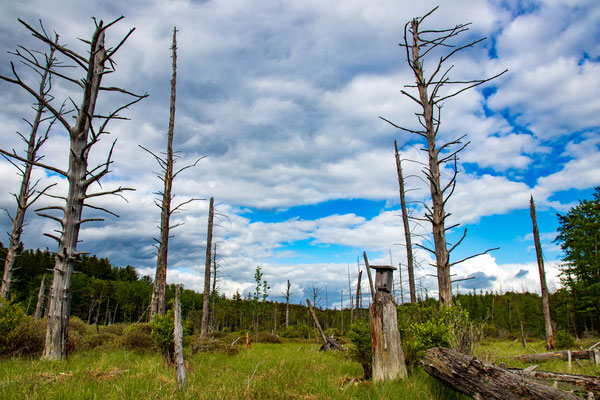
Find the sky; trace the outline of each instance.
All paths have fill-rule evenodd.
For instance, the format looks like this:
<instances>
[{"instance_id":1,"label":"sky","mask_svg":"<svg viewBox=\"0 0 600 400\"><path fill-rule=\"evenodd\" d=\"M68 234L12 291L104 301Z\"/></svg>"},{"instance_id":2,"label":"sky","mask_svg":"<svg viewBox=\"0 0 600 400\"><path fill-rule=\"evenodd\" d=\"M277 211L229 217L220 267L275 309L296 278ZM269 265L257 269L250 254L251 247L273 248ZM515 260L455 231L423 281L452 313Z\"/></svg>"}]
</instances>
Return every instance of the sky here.
<instances>
[{"instance_id":1,"label":"sky","mask_svg":"<svg viewBox=\"0 0 600 400\"><path fill-rule=\"evenodd\" d=\"M176 178L173 191L176 204L191 198L215 198L220 291L230 296L237 290L244 296L255 289L254 270L260 266L270 287L269 298L281 301L287 279L291 282L292 302L303 302L306 289L320 288L322 306L349 305L348 278L354 292L363 250L372 264L402 264L402 286L396 273L398 302L408 299L405 250L393 146L396 139L401 147L411 215L420 216L430 193L420 164L426 161L422 141L383 122L379 117L417 129L416 104L399 92L415 81L401 47L405 23L439 5L432 1L281 1L256 0L94 1L54 0L51 8L42 0L4 0L0 21L0 75L11 75L11 54L19 45L44 52L45 48L28 34L17 18L60 34L61 43L83 54L89 49L77 38L91 38L94 17L109 22L122 15L126 17L107 32L107 44L114 47L131 28L137 28L115 57L116 69L103 83L150 96L121 114L130 119L111 122L109 135L91 150L90 166L103 161L113 140L117 139L111 172L102 182L103 190L124 186L136 188L124 196L96 199L92 204L109 208L121 217L83 225L79 249L104 257L119 266L133 265L141 275L154 276L160 211L154 203L161 186L156 161L139 146L158 152L165 151L169 114L172 29L178 28L177 104L174 139L180 167L206 157ZM466 134L470 145L460 154L458 181L454 196L448 201L449 223L462 225L448 232L448 240L453 244L467 227L467 237L452 255L452 262L496 246L500 249L452 267L453 279L475 278L455 284L453 291L540 291L529 206L530 196L534 195L550 290L560 287L560 245L556 242L557 216L591 194L600 181L600 5L597 1L462 0L441 2L439 9L426 20L425 28L442 29L471 21L470 29L454 41L459 45L485 36L487 40L452 57L451 78L458 80L485 78L508 69L500 78L443 102L439 141L449 141ZM167 281L202 291L209 201L193 201L171 219L173 224L185 223L174 230L169 245ZM33 119L32 98L19 87L0 81L0 148L22 152L25 147L15 132L28 133L24 119ZM36 216L30 208L22 240L27 248L56 248L56 243L42 234L58 228L53 221ZM56 125L42 150L45 163L67 169L68 139L65 130ZM416 248L418 292L437 298L437 281L429 252ZM20 177L8 162L0 159L0 207L14 210ZM82 98L73 85L54 79L53 88L56 105L71 96L76 103ZM50 193L66 193L66 182L55 175L36 168L33 176L44 184L57 183ZM412 221L413 241L431 247L428 225ZM128 99L101 92L97 109L107 112ZM15 63L21 77L35 87L37 79L25 66ZM10 218L0 215L0 232L10 231ZM425 71L430 73L437 59L425 60ZM53 203L52 198L41 198L36 208ZM64 69L79 79L81 70ZM98 216L88 209L86 217Z\"/></svg>"}]
</instances>

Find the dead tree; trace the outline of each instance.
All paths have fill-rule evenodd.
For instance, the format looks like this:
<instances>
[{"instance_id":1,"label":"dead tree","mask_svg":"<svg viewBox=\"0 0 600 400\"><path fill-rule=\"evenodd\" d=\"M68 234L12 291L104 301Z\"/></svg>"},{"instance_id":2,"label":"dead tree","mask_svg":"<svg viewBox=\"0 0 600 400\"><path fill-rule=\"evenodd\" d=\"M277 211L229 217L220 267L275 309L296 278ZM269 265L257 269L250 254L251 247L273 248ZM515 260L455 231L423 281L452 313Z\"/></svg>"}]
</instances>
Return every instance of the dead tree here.
<instances>
[{"instance_id":1,"label":"dead tree","mask_svg":"<svg viewBox=\"0 0 600 400\"><path fill-rule=\"evenodd\" d=\"M544 320L546 345L546 349L554 349L552 323L550 313L549 296L546 281L542 250L540 242L534 201L531 195L530 202L530 210L533 226L533 233L540 279L542 303L542 308Z\"/></svg>"},{"instance_id":2,"label":"dead tree","mask_svg":"<svg viewBox=\"0 0 600 400\"><path fill-rule=\"evenodd\" d=\"M454 37L468 30L468 24L460 24L448 29L434 30L421 30L420 26L425 19L438 8L436 7L425 15L413 19L405 25L402 47L406 49L406 60L415 77L416 84L405 87L417 89L418 94L412 94L404 90L400 91L418 104L420 110L416 113L421 129L411 129L397 125L382 117L379 117L397 128L424 138L427 145L422 149L428 153L428 164L424 169L424 174L429 182L431 195L431 206L424 204L425 212L424 218L417 218L431 223L434 245L434 250L418 244L415 245L432 253L436 259L436 263L440 303L445 306L450 306L452 296L450 270L452 266L495 249L491 249L450 263L450 254L466 237L466 229L460 239L449 248L446 239L446 231L459 225L446 226L446 219L450 214L445 211L446 204L453 193L456 185L458 153L470 143L462 143L465 136L440 144L437 137L441 121L441 109L444 101L464 91L478 86L503 74L506 70L489 78L464 81L450 79L449 73L452 68L445 65L446 61L459 51L473 46L486 38L479 39L457 47L448 42ZM429 76L425 75L424 60L428 52L449 49L433 66L433 71ZM451 178L442 185L441 174L447 163L451 163ZM457 90L448 89L454 85L459 85Z\"/></svg>"},{"instance_id":3,"label":"dead tree","mask_svg":"<svg viewBox=\"0 0 600 400\"><path fill-rule=\"evenodd\" d=\"M575 400L580 398L574 394L527 380L523 376L465 355L454 350L436 347L428 350L422 363L426 372L443 382L455 390L476 399L486 399L509 400L514 399Z\"/></svg>"},{"instance_id":4,"label":"dead tree","mask_svg":"<svg viewBox=\"0 0 600 400\"><path fill-rule=\"evenodd\" d=\"M154 314L165 315L166 309L165 294L168 251L168 243L170 236L170 231L180 225L170 226L170 218L185 205L197 200L193 198L183 202L172 208L172 188L174 179L183 171L194 166L200 161L199 159L194 163L183 167L176 171L173 169L177 158L173 148L176 102L177 43L176 38L177 30L174 26L172 44L172 72L170 102L170 114L167 138L167 150L164 158L141 146L140 147L153 156L159 165L161 172L157 175L164 185L163 190L156 193L162 198L154 203L161 209L160 230L160 239L155 239L158 245L157 263L149 314L149 321L154 320Z\"/></svg>"},{"instance_id":5,"label":"dead tree","mask_svg":"<svg viewBox=\"0 0 600 400\"><path fill-rule=\"evenodd\" d=\"M210 325L212 330L216 330L216 323L215 306L217 294L217 271L218 267L217 260L217 243L213 243L212 262L213 267L212 280L212 284L211 297L212 301L211 310L211 321Z\"/></svg>"},{"instance_id":6,"label":"dead tree","mask_svg":"<svg viewBox=\"0 0 600 400\"><path fill-rule=\"evenodd\" d=\"M356 312L357 318L361 319L361 308L360 303L361 293L360 288L361 290L361 283L362 271L359 270L358 275L357 281L356 298Z\"/></svg>"},{"instance_id":7,"label":"dead tree","mask_svg":"<svg viewBox=\"0 0 600 400\"><path fill-rule=\"evenodd\" d=\"M349 267L347 267L348 281L349 292L350 304L350 324L353 324L354 322L354 310L352 293L350 276Z\"/></svg>"},{"instance_id":8,"label":"dead tree","mask_svg":"<svg viewBox=\"0 0 600 400\"><path fill-rule=\"evenodd\" d=\"M320 349L321 351L328 350L339 350L337 351L343 350L343 347L337 342L333 336L327 337L324 333L319 323L317 318L312 304L309 299L306 299L307 304L311 315L313 319L316 328L317 328L323 342L323 344Z\"/></svg>"},{"instance_id":9,"label":"dead tree","mask_svg":"<svg viewBox=\"0 0 600 400\"><path fill-rule=\"evenodd\" d=\"M65 202L63 206L50 206L39 209L39 215L49 218L59 223L61 227L56 234L44 233L58 242L48 316L48 323L43 357L47 359L61 359L67 357L68 327L71 303L71 286L74 264L81 253L77 251L80 227L83 223L93 221L103 221L103 218L81 218L84 206L117 216L113 212L86 202L90 199L106 195L122 196L123 191L133 189L121 187L111 190L92 193L88 193L88 189L108 173L112 160L113 143L105 161L94 168L88 168L88 160L91 149L107 133L106 129L109 122L115 119L123 119L118 112L144 99L148 95L136 95L121 88L100 86L103 76L114 71L113 57L135 29L130 30L122 40L113 48L107 48L104 43L106 30L124 17L120 17L114 21L105 25L102 21L95 21L95 30L90 41L84 41L90 48L89 55L85 57L65 47L55 43L44 30L38 31L19 19L35 38L54 48L57 53L73 62L84 71L84 77L79 79L69 76L62 70L58 71L54 68L48 69L33 59L23 56L20 61L39 71L48 70L51 75L62 79L79 87L83 95L79 106L70 98L68 99L74 109L74 122L67 121L64 112L53 105L53 101L44 98L21 79L15 67L11 62L13 77L0 76L3 80L19 85L37 99L69 133L70 141L68 171L36 161L32 162L15 154L6 154L13 158L54 172L68 181L68 192L66 196L53 196ZM118 92L135 98L106 115L99 115L95 112L98 95L102 91ZM41 212L49 210L62 212L62 218ZM98 120L102 121L98 126L93 123Z\"/></svg>"},{"instance_id":10,"label":"dead tree","mask_svg":"<svg viewBox=\"0 0 600 400\"><path fill-rule=\"evenodd\" d=\"M399 186L399 190L403 224L407 257L407 265L410 295L411 303L416 303L416 292L414 278L414 265L412 249L411 233L409 225L409 217L406 205L404 181L400 157L396 141L394 141L396 163Z\"/></svg>"},{"instance_id":11,"label":"dead tree","mask_svg":"<svg viewBox=\"0 0 600 400\"><path fill-rule=\"evenodd\" d=\"M11 158L12 154L16 154L15 149L10 153L0 149L0 152L5 159L17 168L22 178L19 194L13 194L17 203L17 209L13 218L7 209L4 209L12 223L12 230L9 236L9 245L4 265L4 270L0 292L0 298L7 298L10 287L20 240L23 230L26 211L38 198L54 185L50 185L38 192L37 187L39 180L32 185L30 181L34 162L40 162L43 156L36 155L48 138L49 133L56 120L55 116L44 116L46 111L44 102L38 100L34 107L35 115L33 122L25 120L31 128L28 138L18 132L17 133L27 145L26 158L22 165L16 164ZM12 53L23 60L43 67L42 71L35 70L41 77L39 88L37 95L47 102L51 100L51 76L49 72L53 67L56 60L54 56L55 48L50 45L50 53L44 56L46 62L42 63L37 59L36 53L23 48ZM44 134L39 137L37 136L39 128L49 120ZM58 45L58 36L56 34L54 44Z\"/></svg>"},{"instance_id":12,"label":"dead tree","mask_svg":"<svg viewBox=\"0 0 600 400\"><path fill-rule=\"evenodd\" d=\"M176 371L176 379L180 390L184 390L186 386L186 376L185 365L183 355L183 334L181 313L180 294L180 287L177 283L175 287L174 318L174 359Z\"/></svg>"},{"instance_id":13,"label":"dead tree","mask_svg":"<svg viewBox=\"0 0 600 400\"><path fill-rule=\"evenodd\" d=\"M203 309L201 325L201 331L200 336L204 338L208 335L208 317L209 307L210 285L211 256L213 229L214 207L214 198L211 196L209 204L208 226L207 233L206 255L205 264L204 288L203 303Z\"/></svg>"},{"instance_id":14,"label":"dead tree","mask_svg":"<svg viewBox=\"0 0 600 400\"><path fill-rule=\"evenodd\" d=\"M290 291L290 282L288 279L286 289L282 294L285 297L286 301L285 324L286 328L289 326L289 301L291 292Z\"/></svg>"},{"instance_id":15,"label":"dead tree","mask_svg":"<svg viewBox=\"0 0 600 400\"><path fill-rule=\"evenodd\" d=\"M44 274L40 284L40 288L38 293L38 297L34 317L35 321L41 319L43 310L43 306L45 298L45 290L46 274Z\"/></svg>"}]
</instances>

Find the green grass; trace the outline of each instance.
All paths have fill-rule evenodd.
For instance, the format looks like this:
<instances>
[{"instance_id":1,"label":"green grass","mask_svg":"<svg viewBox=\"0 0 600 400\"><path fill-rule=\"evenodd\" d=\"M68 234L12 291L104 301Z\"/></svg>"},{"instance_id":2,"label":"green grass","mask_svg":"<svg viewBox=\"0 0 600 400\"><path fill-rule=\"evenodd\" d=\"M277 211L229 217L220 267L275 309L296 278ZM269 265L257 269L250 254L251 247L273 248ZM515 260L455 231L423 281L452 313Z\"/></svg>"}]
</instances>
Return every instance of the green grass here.
<instances>
[{"instance_id":1,"label":"green grass","mask_svg":"<svg viewBox=\"0 0 600 400\"><path fill-rule=\"evenodd\" d=\"M156 399L377 399L461 399L466 398L452 392L420 369L413 371L407 380L378 384L361 381L362 370L359 364L351 360L344 354L318 351L318 345L289 342L282 344L256 344L234 356L206 353L186 354L188 388L184 393L178 392L173 368L164 367L158 354L142 354L126 351L95 351L75 353L66 362L51 362L23 358L0 360L0 399L128 399L133 398Z\"/></svg>"}]
</instances>

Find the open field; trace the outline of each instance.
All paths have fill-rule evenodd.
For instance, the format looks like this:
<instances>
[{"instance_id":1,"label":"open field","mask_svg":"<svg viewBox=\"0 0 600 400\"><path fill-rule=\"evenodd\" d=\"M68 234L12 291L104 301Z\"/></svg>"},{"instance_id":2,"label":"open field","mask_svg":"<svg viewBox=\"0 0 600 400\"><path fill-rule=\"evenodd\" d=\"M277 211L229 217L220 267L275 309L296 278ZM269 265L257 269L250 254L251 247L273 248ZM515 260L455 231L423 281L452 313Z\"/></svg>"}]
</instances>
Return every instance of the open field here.
<instances>
[{"instance_id":1,"label":"open field","mask_svg":"<svg viewBox=\"0 0 600 400\"><path fill-rule=\"evenodd\" d=\"M351 380L362 377L362 370L359 364L349 359L346 354L318 351L318 345L310 343L289 342L281 344L255 344L233 356L209 353L186 354L187 379L188 385L185 393L178 392L173 368L164 368L160 354L98 349L74 353L66 362L49 362L26 358L5 359L0 361L0 399L134 399L317 399L466 399L466 397L455 393L430 377L420 368L413 370L407 381L382 384ZM524 367L528 365L511 360L512 356L526 353L519 344L506 341L488 341L477 349L477 357L497 362L505 361L511 367ZM600 375L600 368L584 360L582 368L573 362L572 374ZM550 361L540 364L540 369L567 372L567 363L563 361ZM542 341L530 341L526 352L544 351Z\"/></svg>"}]
</instances>

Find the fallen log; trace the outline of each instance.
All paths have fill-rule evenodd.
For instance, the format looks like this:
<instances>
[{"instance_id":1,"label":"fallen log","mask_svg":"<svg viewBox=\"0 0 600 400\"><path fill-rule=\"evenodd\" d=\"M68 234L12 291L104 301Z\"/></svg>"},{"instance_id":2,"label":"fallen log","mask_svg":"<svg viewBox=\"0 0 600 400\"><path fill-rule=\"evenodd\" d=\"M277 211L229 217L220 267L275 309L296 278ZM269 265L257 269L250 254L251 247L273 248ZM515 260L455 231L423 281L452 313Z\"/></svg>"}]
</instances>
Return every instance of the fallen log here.
<instances>
[{"instance_id":1,"label":"fallen log","mask_svg":"<svg viewBox=\"0 0 600 400\"><path fill-rule=\"evenodd\" d=\"M569 350L561 351L531 354L527 354L519 356L513 357L523 362L539 362L546 361L554 359L561 359L567 362L568 358L568 354ZM571 359L593 359L593 352L589 350L571 350Z\"/></svg>"},{"instance_id":2,"label":"fallen log","mask_svg":"<svg viewBox=\"0 0 600 400\"><path fill-rule=\"evenodd\" d=\"M548 371L540 371L531 367L525 370L514 368L507 369L512 372L520 375L526 379L534 379L544 381L565 383L571 385L576 386L576 390L587 392L593 392L596 397L600 396L600 377L585 375L578 375Z\"/></svg>"},{"instance_id":3,"label":"fallen log","mask_svg":"<svg viewBox=\"0 0 600 400\"><path fill-rule=\"evenodd\" d=\"M335 340L333 336L327 337L324 333L319 323L312 305L310 301L306 299L307 305L308 303L309 310L313 318L315 325L319 332L323 342L323 344L320 349L320 351L330 350L339 351L344 351L343 347Z\"/></svg>"},{"instance_id":4,"label":"fallen log","mask_svg":"<svg viewBox=\"0 0 600 400\"><path fill-rule=\"evenodd\" d=\"M437 347L428 350L422 363L426 372L443 382L455 390L476 399L509 400L516 400L525 398L535 400L579 400L578 396L562 390L527 380L521 375L481 361L450 349Z\"/></svg>"}]
</instances>

